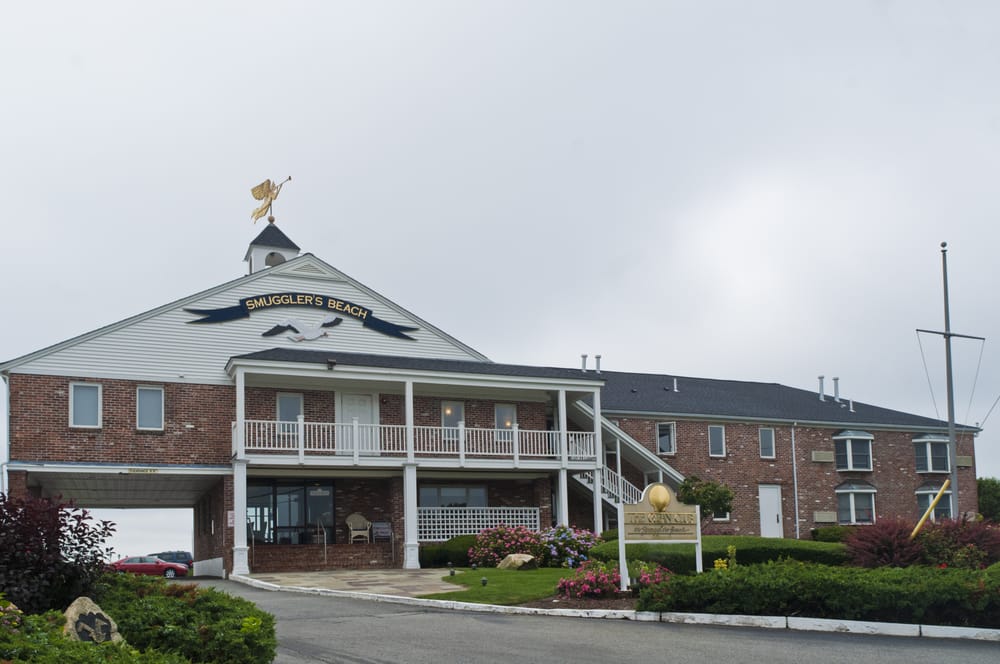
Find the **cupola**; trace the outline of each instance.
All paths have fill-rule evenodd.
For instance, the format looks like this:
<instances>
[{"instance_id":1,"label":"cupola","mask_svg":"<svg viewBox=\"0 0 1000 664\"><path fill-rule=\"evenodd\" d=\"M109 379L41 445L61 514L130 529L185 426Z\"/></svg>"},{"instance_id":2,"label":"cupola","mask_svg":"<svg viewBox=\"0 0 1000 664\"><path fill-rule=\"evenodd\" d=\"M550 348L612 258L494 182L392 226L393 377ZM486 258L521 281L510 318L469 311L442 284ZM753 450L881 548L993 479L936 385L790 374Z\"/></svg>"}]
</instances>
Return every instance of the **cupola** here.
<instances>
[{"instance_id":1,"label":"cupola","mask_svg":"<svg viewBox=\"0 0 1000 664\"><path fill-rule=\"evenodd\" d=\"M271 220L256 238L250 244L243 260L249 263L249 274L281 264L298 256L301 249L285 235Z\"/></svg>"}]
</instances>

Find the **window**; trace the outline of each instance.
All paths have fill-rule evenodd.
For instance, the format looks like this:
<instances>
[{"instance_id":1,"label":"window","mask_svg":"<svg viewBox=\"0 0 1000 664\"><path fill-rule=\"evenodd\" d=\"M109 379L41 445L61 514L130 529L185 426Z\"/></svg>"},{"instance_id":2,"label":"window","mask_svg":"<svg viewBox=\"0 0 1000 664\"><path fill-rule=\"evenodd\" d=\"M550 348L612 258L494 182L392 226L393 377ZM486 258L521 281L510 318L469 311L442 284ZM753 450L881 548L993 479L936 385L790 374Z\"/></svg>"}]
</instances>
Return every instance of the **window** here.
<instances>
[{"instance_id":1,"label":"window","mask_svg":"<svg viewBox=\"0 0 1000 664\"><path fill-rule=\"evenodd\" d=\"M721 425L710 425L708 429L709 437L709 455L713 457L723 457L726 455L725 436L725 427Z\"/></svg>"},{"instance_id":2,"label":"window","mask_svg":"<svg viewBox=\"0 0 1000 664\"><path fill-rule=\"evenodd\" d=\"M835 489L837 500L838 523L843 525L854 524L872 524L875 520L874 502L876 490L872 485L861 482L846 482Z\"/></svg>"},{"instance_id":3,"label":"window","mask_svg":"<svg viewBox=\"0 0 1000 664\"><path fill-rule=\"evenodd\" d=\"M517 420L516 405L512 404L495 404L495 429L498 429L497 436L497 440L511 441L513 435L511 431Z\"/></svg>"},{"instance_id":4,"label":"window","mask_svg":"<svg viewBox=\"0 0 1000 664\"><path fill-rule=\"evenodd\" d=\"M662 422L657 424L657 442L659 454L676 454L675 428L675 423L671 422Z\"/></svg>"},{"instance_id":5,"label":"window","mask_svg":"<svg viewBox=\"0 0 1000 664\"><path fill-rule=\"evenodd\" d=\"M950 472L949 445L948 440L935 436L921 436L914 439L914 443L917 472L925 473L944 472Z\"/></svg>"},{"instance_id":6,"label":"window","mask_svg":"<svg viewBox=\"0 0 1000 664\"><path fill-rule=\"evenodd\" d=\"M137 409L136 424L138 430L164 430L164 392L162 387L137 387Z\"/></svg>"},{"instance_id":7,"label":"window","mask_svg":"<svg viewBox=\"0 0 1000 664\"><path fill-rule=\"evenodd\" d=\"M864 432L846 431L834 436L836 469L842 471L859 470L868 471L872 470L872 459L871 446L873 435Z\"/></svg>"},{"instance_id":8,"label":"window","mask_svg":"<svg viewBox=\"0 0 1000 664\"><path fill-rule=\"evenodd\" d=\"M941 488L940 485L926 484L916 490L916 494L920 517L926 511ZM946 491L930 516L930 520L947 519L951 518L951 491Z\"/></svg>"},{"instance_id":9,"label":"window","mask_svg":"<svg viewBox=\"0 0 1000 664\"><path fill-rule=\"evenodd\" d=\"M101 428L102 424L102 385L94 383L70 383L70 404L69 423L71 427Z\"/></svg>"},{"instance_id":10,"label":"window","mask_svg":"<svg viewBox=\"0 0 1000 664\"><path fill-rule=\"evenodd\" d=\"M278 393L277 398L277 417L279 424L279 432L283 434L293 434L297 433L297 424L299 416L303 414L303 395L291 393Z\"/></svg>"},{"instance_id":11,"label":"window","mask_svg":"<svg viewBox=\"0 0 1000 664\"><path fill-rule=\"evenodd\" d=\"M718 522L726 522L730 521L731 517L730 512L713 512L713 521Z\"/></svg>"},{"instance_id":12,"label":"window","mask_svg":"<svg viewBox=\"0 0 1000 664\"><path fill-rule=\"evenodd\" d=\"M485 486L433 485L421 485L419 489L418 506L423 507L487 507L487 491Z\"/></svg>"},{"instance_id":13,"label":"window","mask_svg":"<svg viewBox=\"0 0 1000 664\"><path fill-rule=\"evenodd\" d=\"M441 415L442 426L445 430L444 435L445 440L458 440L459 436L458 426L460 422L464 422L464 403L453 401L443 401L441 405Z\"/></svg>"},{"instance_id":14,"label":"window","mask_svg":"<svg viewBox=\"0 0 1000 664\"><path fill-rule=\"evenodd\" d=\"M333 499L333 484L328 480L282 480L252 479L247 482L247 521L248 537L261 544L297 544L322 543L325 538L328 543L334 542Z\"/></svg>"},{"instance_id":15,"label":"window","mask_svg":"<svg viewBox=\"0 0 1000 664\"><path fill-rule=\"evenodd\" d=\"M775 445L774 428L760 428L759 431L760 453L760 458L767 458L771 459L775 458Z\"/></svg>"}]
</instances>

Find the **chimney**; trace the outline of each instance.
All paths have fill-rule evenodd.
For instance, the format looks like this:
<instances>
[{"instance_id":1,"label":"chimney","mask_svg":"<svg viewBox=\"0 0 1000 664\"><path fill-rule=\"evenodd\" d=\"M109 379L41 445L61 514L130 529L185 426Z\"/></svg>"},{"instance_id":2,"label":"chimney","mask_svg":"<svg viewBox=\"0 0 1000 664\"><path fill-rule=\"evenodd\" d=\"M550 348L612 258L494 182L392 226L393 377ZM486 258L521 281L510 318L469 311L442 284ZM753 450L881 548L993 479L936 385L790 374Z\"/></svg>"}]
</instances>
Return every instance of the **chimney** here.
<instances>
[{"instance_id":1,"label":"chimney","mask_svg":"<svg viewBox=\"0 0 1000 664\"><path fill-rule=\"evenodd\" d=\"M586 354L581 354L581 370L582 372L586 372L587 368L587 361L588 355Z\"/></svg>"},{"instance_id":2,"label":"chimney","mask_svg":"<svg viewBox=\"0 0 1000 664\"><path fill-rule=\"evenodd\" d=\"M825 401L824 388L824 375L818 376L819 386L819 401Z\"/></svg>"},{"instance_id":3,"label":"chimney","mask_svg":"<svg viewBox=\"0 0 1000 664\"><path fill-rule=\"evenodd\" d=\"M834 389L834 401L840 404L839 389L839 377L833 377Z\"/></svg>"},{"instance_id":4,"label":"chimney","mask_svg":"<svg viewBox=\"0 0 1000 664\"><path fill-rule=\"evenodd\" d=\"M596 354L595 357L596 369L596 373L600 374L601 370L601 358L602 356L600 354Z\"/></svg>"}]
</instances>

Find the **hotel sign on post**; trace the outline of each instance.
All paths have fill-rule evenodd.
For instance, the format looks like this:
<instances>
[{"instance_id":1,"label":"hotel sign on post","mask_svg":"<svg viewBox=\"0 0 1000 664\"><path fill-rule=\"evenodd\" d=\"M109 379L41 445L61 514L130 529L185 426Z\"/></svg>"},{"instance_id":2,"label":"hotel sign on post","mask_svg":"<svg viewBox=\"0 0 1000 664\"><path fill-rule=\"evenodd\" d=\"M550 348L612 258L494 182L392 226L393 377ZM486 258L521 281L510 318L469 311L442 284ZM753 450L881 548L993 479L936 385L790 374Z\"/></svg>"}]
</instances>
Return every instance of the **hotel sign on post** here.
<instances>
[{"instance_id":1,"label":"hotel sign on post","mask_svg":"<svg viewBox=\"0 0 1000 664\"><path fill-rule=\"evenodd\" d=\"M703 571L700 523L700 506L681 503L672 489L664 483L655 483L646 487L639 502L635 504L620 503L618 511L619 537L619 565L622 592L628 589L629 578L626 560L626 543L694 543L696 547L696 568L699 573Z\"/></svg>"}]
</instances>

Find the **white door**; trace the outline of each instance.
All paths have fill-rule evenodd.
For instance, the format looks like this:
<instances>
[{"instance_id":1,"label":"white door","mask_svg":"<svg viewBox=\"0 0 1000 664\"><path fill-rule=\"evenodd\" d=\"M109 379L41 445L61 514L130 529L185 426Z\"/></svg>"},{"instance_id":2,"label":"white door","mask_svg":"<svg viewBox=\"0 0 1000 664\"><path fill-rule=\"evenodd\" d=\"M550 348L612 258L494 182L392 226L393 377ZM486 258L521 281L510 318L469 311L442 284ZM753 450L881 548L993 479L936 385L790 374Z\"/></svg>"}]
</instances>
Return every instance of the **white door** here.
<instances>
[{"instance_id":1,"label":"white door","mask_svg":"<svg viewBox=\"0 0 1000 664\"><path fill-rule=\"evenodd\" d=\"M345 453L353 453L356 446L360 454L367 455L373 455L378 454L378 438L377 427L373 426L375 422L373 402L373 397L369 394L343 394L341 398L341 412L339 421L349 425L346 438ZM351 426L356 418L358 425L356 430Z\"/></svg>"},{"instance_id":2,"label":"white door","mask_svg":"<svg viewBox=\"0 0 1000 664\"><path fill-rule=\"evenodd\" d=\"M774 537L779 538L783 537L783 531L781 501L781 487L777 485L759 485L760 533L761 537Z\"/></svg>"}]
</instances>

